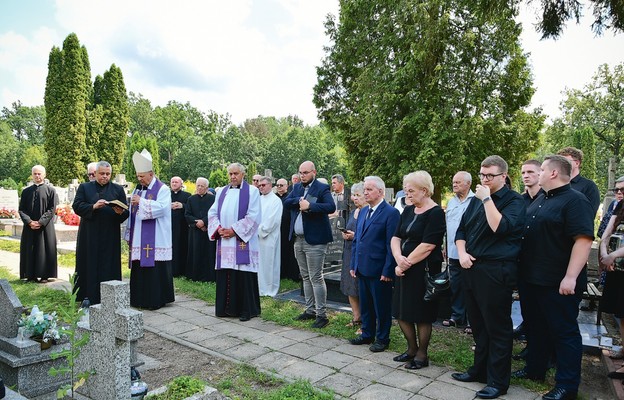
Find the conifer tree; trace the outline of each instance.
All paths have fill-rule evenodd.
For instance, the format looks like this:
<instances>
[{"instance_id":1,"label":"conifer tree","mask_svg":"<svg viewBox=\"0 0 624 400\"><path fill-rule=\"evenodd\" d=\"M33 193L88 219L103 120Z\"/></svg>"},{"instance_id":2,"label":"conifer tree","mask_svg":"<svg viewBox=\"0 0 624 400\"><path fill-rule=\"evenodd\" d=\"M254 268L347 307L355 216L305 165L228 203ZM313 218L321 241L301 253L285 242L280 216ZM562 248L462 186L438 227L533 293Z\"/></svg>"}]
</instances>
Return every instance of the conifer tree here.
<instances>
[{"instance_id":1,"label":"conifer tree","mask_svg":"<svg viewBox=\"0 0 624 400\"><path fill-rule=\"evenodd\" d=\"M126 145L126 138L130 123L128 98L121 70L114 64L105 72L103 78L97 77L94 84L94 101L96 108L101 108L101 128L99 131L98 143L96 147L98 158L110 162L115 173L121 171Z\"/></svg>"},{"instance_id":2,"label":"conifer tree","mask_svg":"<svg viewBox=\"0 0 624 400\"><path fill-rule=\"evenodd\" d=\"M85 166L82 158L86 149L85 143L86 133L86 107L89 90L86 77L91 74L85 69L89 64L82 59L86 56L86 49L81 47L77 36L73 33L65 38L62 51L53 46L49 57L48 74L45 93L46 125L44 132L45 138L45 147L47 154L47 175L51 182L61 185L68 184L73 178L77 178L83 175Z\"/></svg>"}]
</instances>

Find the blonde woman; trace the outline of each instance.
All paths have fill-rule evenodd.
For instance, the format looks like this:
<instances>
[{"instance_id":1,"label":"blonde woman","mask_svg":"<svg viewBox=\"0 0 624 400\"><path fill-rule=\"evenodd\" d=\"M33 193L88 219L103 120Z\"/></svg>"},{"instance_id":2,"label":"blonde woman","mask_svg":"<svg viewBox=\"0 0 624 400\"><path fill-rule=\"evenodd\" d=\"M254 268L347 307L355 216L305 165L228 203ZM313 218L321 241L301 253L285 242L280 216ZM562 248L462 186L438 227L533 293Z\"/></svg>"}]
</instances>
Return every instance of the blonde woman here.
<instances>
[{"instance_id":1,"label":"blonde woman","mask_svg":"<svg viewBox=\"0 0 624 400\"><path fill-rule=\"evenodd\" d=\"M357 277L352 277L350 273L351 263L351 249L353 240L355 236L355 232L360 209L367 204L364 198L363 191L363 181L353 185L351 189L351 199L354 203L356 207L349 216L342 234L344 241L340 288L342 293L347 296L352 310L353 317L351 322L346 326L353 327L358 327L356 334L361 334L360 328L362 323L361 319L359 301L359 293Z\"/></svg>"},{"instance_id":2,"label":"blonde woman","mask_svg":"<svg viewBox=\"0 0 624 400\"><path fill-rule=\"evenodd\" d=\"M432 323L436 320L437 302L424 302L426 267L432 275L440 272L443 258L442 243L446 227L444 210L431 199L434 189L430 174L425 171L416 171L405 176L402 182L407 199L413 204L406 207L401 215L400 221L394 236L391 241L391 250L397 264L395 270L396 278L393 299L393 315L398 321L408 346L404 354L394 357L394 361L405 362L406 369L419 369L429 366L428 347L432 331Z\"/></svg>"}]
</instances>

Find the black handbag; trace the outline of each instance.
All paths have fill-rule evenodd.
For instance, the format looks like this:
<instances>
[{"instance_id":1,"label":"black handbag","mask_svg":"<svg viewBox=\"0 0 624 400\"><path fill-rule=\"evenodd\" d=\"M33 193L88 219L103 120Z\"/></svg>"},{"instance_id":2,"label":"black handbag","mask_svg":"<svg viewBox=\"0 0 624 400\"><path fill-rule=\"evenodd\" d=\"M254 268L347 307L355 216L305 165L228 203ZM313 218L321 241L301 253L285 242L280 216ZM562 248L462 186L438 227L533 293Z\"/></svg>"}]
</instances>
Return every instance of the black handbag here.
<instances>
[{"instance_id":1,"label":"black handbag","mask_svg":"<svg viewBox=\"0 0 624 400\"><path fill-rule=\"evenodd\" d=\"M428 302L437 300L441 297L449 296L450 292L450 277L448 267L443 271L439 273L434 275L430 275L428 265L424 268L426 272L425 277L426 290L425 291L424 300Z\"/></svg>"},{"instance_id":2,"label":"black handbag","mask_svg":"<svg viewBox=\"0 0 624 400\"><path fill-rule=\"evenodd\" d=\"M624 245L624 234L621 232L624 231L624 226L620 225L615 233L612 234L609 238L608 247L607 245L608 254L618 249ZM620 258L616 258L614 261L614 271L624 272L624 257Z\"/></svg>"}]
</instances>

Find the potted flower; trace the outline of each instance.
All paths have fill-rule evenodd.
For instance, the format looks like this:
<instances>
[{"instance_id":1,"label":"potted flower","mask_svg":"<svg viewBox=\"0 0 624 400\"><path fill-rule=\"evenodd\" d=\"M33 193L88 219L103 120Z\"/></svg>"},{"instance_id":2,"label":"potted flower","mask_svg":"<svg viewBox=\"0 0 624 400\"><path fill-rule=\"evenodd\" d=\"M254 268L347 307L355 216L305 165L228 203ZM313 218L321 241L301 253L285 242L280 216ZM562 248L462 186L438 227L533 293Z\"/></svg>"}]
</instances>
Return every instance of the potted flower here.
<instances>
[{"instance_id":1,"label":"potted flower","mask_svg":"<svg viewBox=\"0 0 624 400\"><path fill-rule=\"evenodd\" d=\"M30 313L22 316L18 324L19 326L24 328L25 332L29 334L32 339L41 343L41 348L44 349L48 348L58 340L60 340L60 334L57 325L58 320L56 312L48 314L40 311L37 305L34 305Z\"/></svg>"}]
</instances>

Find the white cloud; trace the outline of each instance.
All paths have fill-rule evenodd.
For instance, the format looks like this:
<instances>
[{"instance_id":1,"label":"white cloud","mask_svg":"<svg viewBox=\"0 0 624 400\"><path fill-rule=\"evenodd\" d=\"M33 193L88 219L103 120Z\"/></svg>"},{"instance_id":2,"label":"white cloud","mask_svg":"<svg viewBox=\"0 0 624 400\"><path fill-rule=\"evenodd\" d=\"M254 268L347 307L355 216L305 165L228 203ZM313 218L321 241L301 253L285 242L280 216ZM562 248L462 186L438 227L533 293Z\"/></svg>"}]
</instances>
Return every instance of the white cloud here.
<instances>
[{"instance_id":1,"label":"white cloud","mask_svg":"<svg viewBox=\"0 0 624 400\"><path fill-rule=\"evenodd\" d=\"M624 34L614 35L610 30L601 36L595 37L590 28L593 19L591 15L582 18L580 24L570 21L564 31L561 37L557 40L552 39L540 40L540 34L535 31L533 25L536 21L534 7L523 7L521 11L520 20L523 24L522 44L525 50L531 52L530 61L533 68L534 84L537 89L532 101L533 107L542 106L545 114L551 117L560 116L559 104L564 98L562 92L566 89L583 89L585 85L589 83L601 64L609 64L611 68L615 65L624 62Z\"/></svg>"},{"instance_id":2,"label":"white cloud","mask_svg":"<svg viewBox=\"0 0 624 400\"><path fill-rule=\"evenodd\" d=\"M231 114L236 124L261 114L282 117L294 113L311 125L316 123L316 111L312 103L313 86L316 82L316 68L324 55L323 46L329 44L323 26L327 13L338 14L338 0L188 0L177 2L158 0L57 0L54 13L40 16L47 24L26 31L27 24L23 24L22 31L0 31L0 108L18 100L29 106L43 104L48 55L53 45L61 48L63 39L73 31L88 50L93 75L102 74L114 63L121 68L128 91L140 93L155 105L164 105L169 101L189 102L200 110ZM580 26L570 24L559 41L540 41L532 26L525 27L523 38L525 50L530 51L538 91L534 97L533 105L543 105L546 113L557 114L564 87L579 88L590 81L599 64L623 62L624 34L613 38L611 32L598 39L593 38L587 21ZM525 9L520 19L526 24L535 21ZM33 8L30 13L44 12Z\"/></svg>"}]
</instances>

